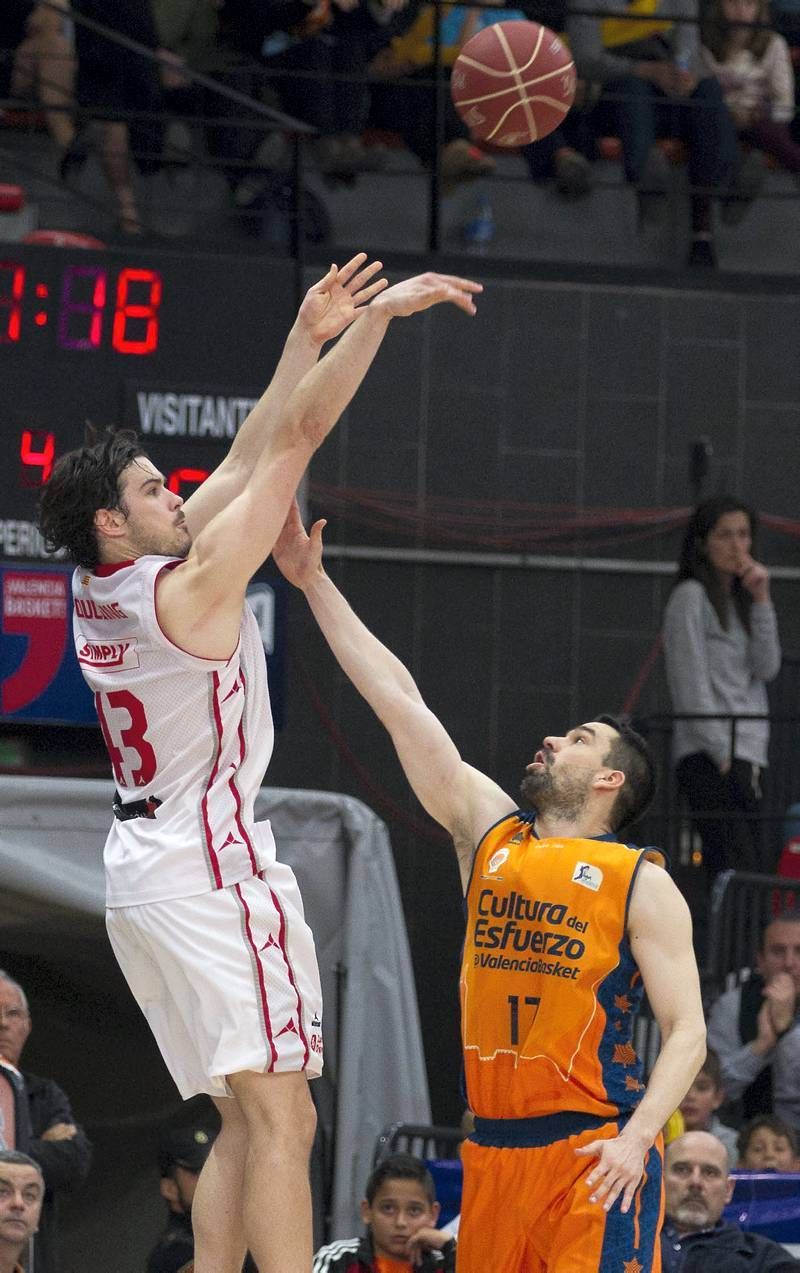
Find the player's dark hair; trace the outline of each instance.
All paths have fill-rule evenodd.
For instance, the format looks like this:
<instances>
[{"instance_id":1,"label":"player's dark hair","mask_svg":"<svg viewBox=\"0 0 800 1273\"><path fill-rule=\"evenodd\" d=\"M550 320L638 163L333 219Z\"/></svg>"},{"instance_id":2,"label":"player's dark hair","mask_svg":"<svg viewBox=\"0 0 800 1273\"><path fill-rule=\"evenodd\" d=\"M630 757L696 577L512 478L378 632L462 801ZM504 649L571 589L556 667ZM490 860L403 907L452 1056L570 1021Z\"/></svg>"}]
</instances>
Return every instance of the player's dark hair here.
<instances>
[{"instance_id":1,"label":"player's dark hair","mask_svg":"<svg viewBox=\"0 0 800 1273\"><path fill-rule=\"evenodd\" d=\"M737 1147L740 1159L743 1158L755 1133L760 1129L764 1128L787 1140L793 1154L797 1156L797 1138L793 1128L775 1115L767 1114L761 1114L755 1116L742 1126L737 1139Z\"/></svg>"},{"instance_id":2,"label":"player's dark hair","mask_svg":"<svg viewBox=\"0 0 800 1273\"><path fill-rule=\"evenodd\" d=\"M638 820L648 807L655 793L657 774L655 762L649 747L643 737L628 724L611 715L604 714L594 717L598 722L608 725L617 732L618 737L614 739L604 760L605 764L622 771L625 775L625 782L619 791L610 816L610 830L615 833Z\"/></svg>"},{"instance_id":3,"label":"player's dark hair","mask_svg":"<svg viewBox=\"0 0 800 1273\"><path fill-rule=\"evenodd\" d=\"M95 513L102 508L116 509L122 507L119 486L120 475L131 462L145 454L134 431L125 430L115 431L108 430L98 441L90 434L85 445L62 456L58 461L40 499L39 524L49 553L64 551L76 565L92 570L99 564L99 554L94 522Z\"/></svg>"},{"instance_id":4,"label":"player's dark hair","mask_svg":"<svg viewBox=\"0 0 800 1273\"><path fill-rule=\"evenodd\" d=\"M753 599L738 577L734 578L730 593L707 557L706 538L723 515L742 511L749 519L751 540L755 543L758 526L757 515L746 503L732 496L720 493L696 507L686 528L679 555L678 571L672 587L688 579L694 579L702 584L724 630L728 629L729 615L729 603L731 599L746 631L750 633L750 610Z\"/></svg>"},{"instance_id":5,"label":"player's dark hair","mask_svg":"<svg viewBox=\"0 0 800 1273\"><path fill-rule=\"evenodd\" d=\"M710 1079L714 1086L718 1091L722 1091L724 1087L721 1065L718 1055L714 1050L709 1048L707 1051L705 1060L697 1074L704 1074Z\"/></svg>"},{"instance_id":6,"label":"player's dark hair","mask_svg":"<svg viewBox=\"0 0 800 1273\"><path fill-rule=\"evenodd\" d=\"M387 1156L375 1167L368 1179L365 1190L366 1201L371 1207L379 1189L389 1180L401 1179L415 1181L420 1184L430 1204L434 1204L436 1200L434 1181L430 1172L423 1161L407 1153L398 1153Z\"/></svg>"}]
</instances>

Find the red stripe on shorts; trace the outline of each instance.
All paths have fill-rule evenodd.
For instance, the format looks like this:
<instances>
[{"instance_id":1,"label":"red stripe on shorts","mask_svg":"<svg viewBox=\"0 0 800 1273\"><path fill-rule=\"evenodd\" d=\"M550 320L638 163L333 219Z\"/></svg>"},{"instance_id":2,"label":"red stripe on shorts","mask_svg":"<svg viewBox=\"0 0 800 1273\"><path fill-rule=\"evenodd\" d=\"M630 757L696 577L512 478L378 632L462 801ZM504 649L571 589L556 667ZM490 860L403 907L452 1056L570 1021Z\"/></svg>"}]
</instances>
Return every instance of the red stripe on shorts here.
<instances>
[{"instance_id":1,"label":"red stripe on shorts","mask_svg":"<svg viewBox=\"0 0 800 1273\"><path fill-rule=\"evenodd\" d=\"M268 1071L273 1071L277 1057L277 1053L273 1037L262 964L256 944L253 937L250 919L250 911L242 893L240 884L235 884L235 890L243 908L244 914L246 936L254 957L265 1032L271 1055Z\"/></svg>"},{"instance_id":2,"label":"red stripe on shorts","mask_svg":"<svg viewBox=\"0 0 800 1273\"><path fill-rule=\"evenodd\" d=\"M222 751L222 742L223 732L220 708L218 699L219 687L219 675L215 670L212 674L214 723L217 737L217 750L215 760L201 802L201 811L207 849L215 883L218 889L224 887L217 854L213 844L213 833L210 825L208 813L208 797L210 789L217 775Z\"/></svg>"},{"instance_id":3,"label":"red stripe on shorts","mask_svg":"<svg viewBox=\"0 0 800 1273\"><path fill-rule=\"evenodd\" d=\"M273 903L280 917L280 923L278 939L280 948L285 964L290 983L295 993L296 997L298 1016L298 1033L304 1049L303 1068L305 1068L309 1060L310 1052L302 1021L302 1003L289 958L286 943L286 923L284 914L277 896L267 882L263 872L259 877L268 887Z\"/></svg>"},{"instance_id":4,"label":"red stripe on shorts","mask_svg":"<svg viewBox=\"0 0 800 1273\"><path fill-rule=\"evenodd\" d=\"M252 842L243 822L241 812L241 798L236 783L237 771L234 771L228 782L235 804L235 819L236 825L248 851L253 874L258 874L258 866ZM243 726L244 710L243 706L238 728L238 735L240 747L239 766L243 765L246 755L246 743ZM243 670L239 668L239 674L242 684L242 697L246 703L246 682Z\"/></svg>"}]
</instances>

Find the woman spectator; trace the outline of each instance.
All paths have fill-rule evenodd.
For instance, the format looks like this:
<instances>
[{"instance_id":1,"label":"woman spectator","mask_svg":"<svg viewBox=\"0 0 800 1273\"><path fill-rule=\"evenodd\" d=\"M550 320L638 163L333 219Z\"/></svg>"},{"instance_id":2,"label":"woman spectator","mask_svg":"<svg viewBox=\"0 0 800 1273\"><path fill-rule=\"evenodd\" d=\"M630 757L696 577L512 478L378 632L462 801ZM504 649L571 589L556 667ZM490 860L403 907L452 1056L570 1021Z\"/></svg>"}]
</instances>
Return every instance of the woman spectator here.
<instances>
[{"instance_id":1,"label":"woman spectator","mask_svg":"<svg viewBox=\"0 0 800 1273\"><path fill-rule=\"evenodd\" d=\"M678 715L699 713L723 719L675 720L672 748L678 784L691 809L702 841L704 862L709 879L725 868L763 872L767 864L762 845L762 796L770 726L765 718L731 722L726 716L767 715L766 684L778 674L781 658L775 611L771 601L769 571L751 556L756 529L756 515L741 501L722 494L700 505L692 515L682 543L677 578L666 607L663 632L666 667L673 712Z\"/></svg>"},{"instance_id":2,"label":"woman spectator","mask_svg":"<svg viewBox=\"0 0 800 1273\"><path fill-rule=\"evenodd\" d=\"M770 15L769 0L710 0L701 25L703 62L709 72L720 81L726 104L735 121L741 139L755 148L773 156L797 178L800 174L800 145L792 137L790 125L795 113L795 83L789 48L783 36L769 29Z\"/></svg>"}]
</instances>

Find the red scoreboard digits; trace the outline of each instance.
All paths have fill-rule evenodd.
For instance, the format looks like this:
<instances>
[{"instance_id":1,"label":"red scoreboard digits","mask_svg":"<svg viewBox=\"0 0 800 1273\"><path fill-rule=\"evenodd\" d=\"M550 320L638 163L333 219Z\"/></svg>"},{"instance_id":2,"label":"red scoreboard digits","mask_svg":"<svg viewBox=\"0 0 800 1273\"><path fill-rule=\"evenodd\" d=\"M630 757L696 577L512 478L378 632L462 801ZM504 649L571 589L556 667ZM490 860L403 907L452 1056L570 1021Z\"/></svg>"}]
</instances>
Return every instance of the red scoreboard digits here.
<instances>
[{"instance_id":1,"label":"red scoreboard digits","mask_svg":"<svg viewBox=\"0 0 800 1273\"><path fill-rule=\"evenodd\" d=\"M25 343L33 334L32 328L44 329L50 325L54 289L58 294L54 324L56 346L62 349L87 352L100 349L109 338L111 350L122 355L145 356L152 354L158 348L163 287L161 272L148 268L124 267L118 273L115 287L110 284L112 273L105 266L94 264L70 264L62 268L59 287L30 276L31 271L22 263L0 260L0 345ZM109 316L110 303L114 309Z\"/></svg>"},{"instance_id":2,"label":"red scoreboard digits","mask_svg":"<svg viewBox=\"0 0 800 1273\"><path fill-rule=\"evenodd\" d=\"M20 436L19 455L22 486L34 488L45 485L51 476L55 455L55 434L49 431L39 430L24 430Z\"/></svg>"}]
</instances>

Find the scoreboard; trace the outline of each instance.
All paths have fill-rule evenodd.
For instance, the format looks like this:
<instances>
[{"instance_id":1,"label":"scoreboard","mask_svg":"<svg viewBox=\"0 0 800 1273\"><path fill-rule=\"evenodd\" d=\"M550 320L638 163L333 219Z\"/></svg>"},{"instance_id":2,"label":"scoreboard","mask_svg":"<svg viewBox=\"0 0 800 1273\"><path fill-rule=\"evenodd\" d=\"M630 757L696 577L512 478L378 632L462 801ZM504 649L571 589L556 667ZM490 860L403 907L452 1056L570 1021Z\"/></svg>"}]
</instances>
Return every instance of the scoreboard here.
<instances>
[{"instance_id":1,"label":"scoreboard","mask_svg":"<svg viewBox=\"0 0 800 1273\"><path fill-rule=\"evenodd\" d=\"M0 720L93 722L92 702L83 685L71 647L70 569L48 557L36 524L38 498L59 456L83 443L86 425L134 428L171 489L187 497L221 461L242 422L269 381L296 311L293 263L254 258L135 250L124 254L0 244L0 707ZM253 587L253 604L269 654L273 706L280 716L282 590L259 576Z\"/></svg>"}]
</instances>

